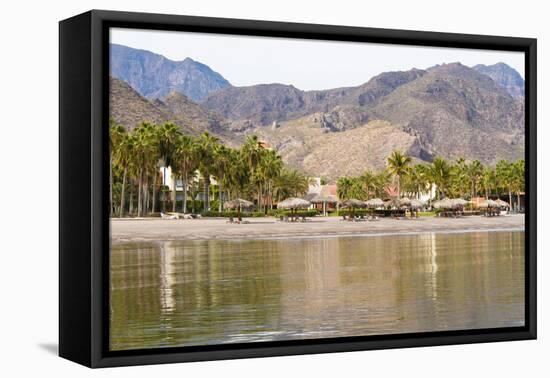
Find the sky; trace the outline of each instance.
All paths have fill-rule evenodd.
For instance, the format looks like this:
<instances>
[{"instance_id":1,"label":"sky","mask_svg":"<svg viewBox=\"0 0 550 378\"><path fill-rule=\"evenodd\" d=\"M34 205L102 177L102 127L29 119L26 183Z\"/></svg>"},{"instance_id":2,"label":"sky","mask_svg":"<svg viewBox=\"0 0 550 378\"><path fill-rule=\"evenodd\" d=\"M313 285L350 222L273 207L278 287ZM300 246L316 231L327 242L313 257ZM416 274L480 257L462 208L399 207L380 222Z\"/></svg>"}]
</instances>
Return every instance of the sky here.
<instances>
[{"instance_id":1,"label":"sky","mask_svg":"<svg viewBox=\"0 0 550 378\"><path fill-rule=\"evenodd\" d=\"M518 71L524 78L524 53L516 52L413 46L350 42L308 40L242 36L166 31L158 31L112 28L110 35L111 42L160 54L171 60L180 61L188 57L205 64L228 80L233 86L243 86L272 83L288 84L304 90L326 89L358 85L383 72L408 70L413 68L424 69L437 64L459 62L468 66L479 64L491 65L500 62L504 62Z\"/></svg>"}]
</instances>

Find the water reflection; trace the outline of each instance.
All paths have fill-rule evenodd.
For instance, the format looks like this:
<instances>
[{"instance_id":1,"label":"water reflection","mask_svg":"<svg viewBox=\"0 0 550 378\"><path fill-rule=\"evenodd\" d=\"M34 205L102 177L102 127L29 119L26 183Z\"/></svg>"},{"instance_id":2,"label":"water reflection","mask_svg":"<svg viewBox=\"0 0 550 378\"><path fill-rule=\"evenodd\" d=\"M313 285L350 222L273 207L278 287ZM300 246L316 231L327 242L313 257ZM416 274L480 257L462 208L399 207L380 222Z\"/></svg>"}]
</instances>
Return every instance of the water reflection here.
<instances>
[{"instance_id":1,"label":"water reflection","mask_svg":"<svg viewBox=\"0 0 550 378\"><path fill-rule=\"evenodd\" d=\"M111 346L112 350L324 337L331 337L512 326L524 325L524 232L481 232L476 233L274 240L220 241L188 241L138 244L132 243L114 246L111 253Z\"/></svg>"}]
</instances>

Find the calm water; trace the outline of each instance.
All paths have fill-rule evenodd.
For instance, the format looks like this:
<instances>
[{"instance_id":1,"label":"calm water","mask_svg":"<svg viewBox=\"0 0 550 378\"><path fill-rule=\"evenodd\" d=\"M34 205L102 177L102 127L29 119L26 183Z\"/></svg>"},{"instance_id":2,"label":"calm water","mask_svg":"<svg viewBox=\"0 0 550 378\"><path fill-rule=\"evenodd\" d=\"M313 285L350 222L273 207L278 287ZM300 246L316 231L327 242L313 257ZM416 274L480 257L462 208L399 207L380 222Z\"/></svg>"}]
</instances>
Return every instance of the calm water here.
<instances>
[{"instance_id":1,"label":"calm water","mask_svg":"<svg viewBox=\"0 0 550 378\"><path fill-rule=\"evenodd\" d=\"M237 241L187 241L156 243L122 244L113 247L111 258L111 350L344 336L512 326L524 325L524 232L513 232L494 232L302 239Z\"/></svg>"}]
</instances>

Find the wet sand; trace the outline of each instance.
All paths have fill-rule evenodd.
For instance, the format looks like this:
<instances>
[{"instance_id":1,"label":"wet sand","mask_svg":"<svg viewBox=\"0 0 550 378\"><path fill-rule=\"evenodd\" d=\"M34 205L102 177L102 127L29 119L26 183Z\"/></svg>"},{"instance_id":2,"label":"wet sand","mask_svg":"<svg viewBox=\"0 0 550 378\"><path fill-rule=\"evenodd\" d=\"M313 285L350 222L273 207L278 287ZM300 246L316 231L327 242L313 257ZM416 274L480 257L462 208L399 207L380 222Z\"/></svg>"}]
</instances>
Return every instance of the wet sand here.
<instances>
[{"instance_id":1,"label":"wet sand","mask_svg":"<svg viewBox=\"0 0 550 378\"><path fill-rule=\"evenodd\" d=\"M111 239L114 244L128 242L182 240L221 239L254 239L271 238L347 236L354 235L375 235L438 232L460 232L514 230L524 230L524 215L506 215L494 217L471 216L459 218L449 218L421 217L417 219L394 219L384 218L374 221L361 221L355 222L343 221L341 217L317 217L311 218L306 222L281 222L272 217L262 218L244 218L245 224L228 224L226 218L205 218L189 220L137 219L111 219Z\"/></svg>"}]
</instances>

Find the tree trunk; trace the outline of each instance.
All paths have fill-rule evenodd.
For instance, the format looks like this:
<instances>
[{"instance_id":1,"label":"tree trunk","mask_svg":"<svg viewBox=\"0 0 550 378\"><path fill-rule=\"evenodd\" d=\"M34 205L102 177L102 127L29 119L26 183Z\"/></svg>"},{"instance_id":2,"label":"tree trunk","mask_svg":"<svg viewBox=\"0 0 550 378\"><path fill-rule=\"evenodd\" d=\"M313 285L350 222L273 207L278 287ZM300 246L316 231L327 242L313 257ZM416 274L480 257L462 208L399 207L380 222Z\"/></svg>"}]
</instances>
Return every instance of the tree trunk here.
<instances>
[{"instance_id":1,"label":"tree trunk","mask_svg":"<svg viewBox=\"0 0 550 378\"><path fill-rule=\"evenodd\" d=\"M513 205L512 192L510 187L508 192L509 198L509 202L510 210L511 210Z\"/></svg>"},{"instance_id":2,"label":"tree trunk","mask_svg":"<svg viewBox=\"0 0 550 378\"><path fill-rule=\"evenodd\" d=\"M399 194L401 194L400 189L400 176L397 176L397 191L398 197L399 199L401 195Z\"/></svg>"},{"instance_id":3,"label":"tree trunk","mask_svg":"<svg viewBox=\"0 0 550 378\"><path fill-rule=\"evenodd\" d=\"M144 201L142 209L145 215L147 215L149 210L149 184L147 176L146 176L144 181L143 190L143 201Z\"/></svg>"},{"instance_id":4,"label":"tree trunk","mask_svg":"<svg viewBox=\"0 0 550 378\"><path fill-rule=\"evenodd\" d=\"M176 181L174 173L173 173L171 169L172 190L172 212L176 212L176 205L177 199L176 201L177 196L176 189Z\"/></svg>"},{"instance_id":5,"label":"tree trunk","mask_svg":"<svg viewBox=\"0 0 550 378\"><path fill-rule=\"evenodd\" d=\"M209 193L210 187L210 178L208 174L206 174L204 180L204 185L205 197L203 209L205 211L209 211L210 209L210 201L209 196L210 198L210 191Z\"/></svg>"},{"instance_id":6,"label":"tree trunk","mask_svg":"<svg viewBox=\"0 0 550 378\"><path fill-rule=\"evenodd\" d=\"M142 170L140 170L138 182L138 203L137 216L140 217L141 217L142 211L142 204L143 206L142 199L142 190L143 186L142 181L142 177L143 175Z\"/></svg>"},{"instance_id":7,"label":"tree trunk","mask_svg":"<svg viewBox=\"0 0 550 378\"><path fill-rule=\"evenodd\" d=\"M262 211L262 200L261 202L262 196L262 186L260 182L258 185L258 211Z\"/></svg>"},{"instance_id":8,"label":"tree trunk","mask_svg":"<svg viewBox=\"0 0 550 378\"><path fill-rule=\"evenodd\" d=\"M218 196L219 202L218 211L221 213L223 211L222 202L222 195L223 191L222 188L221 179L220 182L218 184Z\"/></svg>"},{"instance_id":9,"label":"tree trunk","mask_svg":"<svg viewBox=\"0 0 550 378\"><path fill-rule=\"evenodd\" d=\"M109 203L110 207L110 215L112 218L113 214L113 188L112 190L113 184L113 173L112 164L113 166L112 159L112 155L111 153L110 160L110 189L109 187L110 191L109 195L110 201Z\"/></svg>"},{"instance_id":10,"label":"tree trunk","mask_svg":"<svg viewBox=\"0 0 550 378\"><path fill-rule=\"evenodd\" d=\"M520 195L518 191L516 194L517 198L517 202L516 211L520 211Z\"/></svg>"},{"instance_id":11,"label":"tree trunk","mask_svg":"<svg viewBox=\"0 0 550 378\"><path fill-rule=\"evenodd\" d=\"M127 167L125 167L124 170L123 174L123 178L121 192L121 197L119 213L119 217L123 217L124 213L125 199L125 189L127 174Z\"/></svg>"},{"instance_id":12,"label":"tree trunk","mask_svg":"<svg viewBox=\"0 0 550 378\"><path fill-rule=\"evenodd\" d=\"M158 176L156 173L153 179L152 196L152 213L155 213L156 208L156 191Z\"/></svg>"},{"instance_id":13,"label":"tree trunk","mask_svg":"<svg viewBox=\"0 0 550 378\"><path fill-rule=\"evenodd\" d=\"M129 208L129 215L132 216L134 208L133 207L133 203L134 185L135 185L132 179L130 182L130 191Z\"/></svg>"},{"instance_id":14,"label":"tree trunk","mask_svg":"<svg viewBox=\"0 0 550 378\"><path fill-rule=\"evenodd\" d=\"M184 215L187 211L187 177L185 172L184 171L184 176L182 177L183 191L183 201L182 208Z\"/></svg>"}]
</instances>

